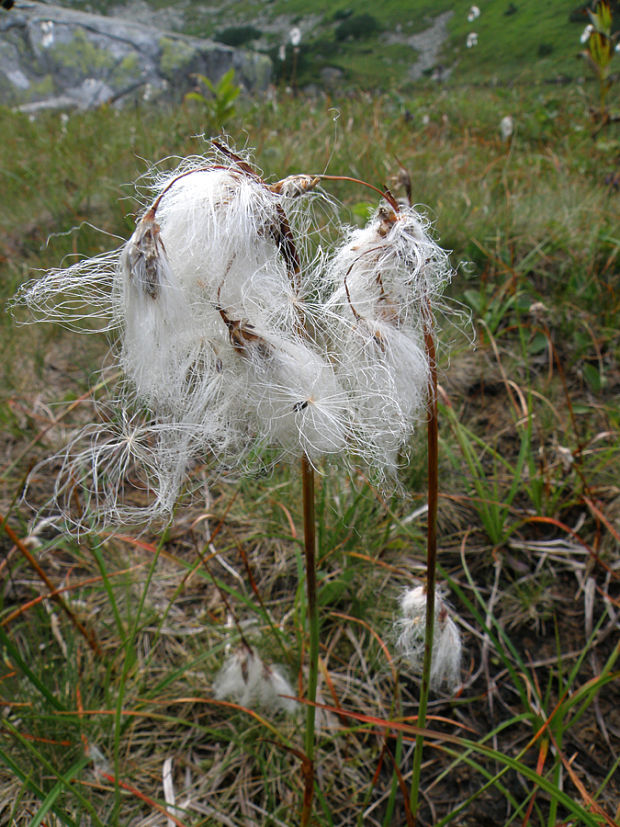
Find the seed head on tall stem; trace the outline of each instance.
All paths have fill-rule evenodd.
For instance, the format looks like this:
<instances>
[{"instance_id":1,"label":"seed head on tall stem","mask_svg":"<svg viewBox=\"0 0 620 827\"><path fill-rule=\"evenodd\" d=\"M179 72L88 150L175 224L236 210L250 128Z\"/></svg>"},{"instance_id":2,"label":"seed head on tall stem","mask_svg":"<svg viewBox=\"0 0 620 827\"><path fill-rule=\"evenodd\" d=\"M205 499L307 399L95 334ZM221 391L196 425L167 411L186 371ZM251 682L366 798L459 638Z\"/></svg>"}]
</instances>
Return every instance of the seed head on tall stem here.
<instances>
[{"instance_id":1,"label":"seed head on tall stem","mask_svg":"<svg viewBox=\"0 0 620 827\"><path fill-rule=\"evenodd\" d=\"M436 493L436 375L432 305L451 274L446 255L430 237L428 223L410 206L399 205L389 192L382 193L382 202L365 228L338 227L341 240L330 253L317 246L313 207L326 176L297 175L268 185L248 158L217 141L208 155L182 160L174 170L153 174L143 212L130 239L118 251L77 264L24 287L18 299L49 320L66 319L72 327L92 324L116 335L115 352L123 377L103 425L88 425L62 453L55 500L81 532L101 521L132 520L140 511L123 507L131 475L139 467L138 488L152 499L145 515L170 514L194 461L212 460L219 468L240 468L267 445L280 457L301 460L310 664L308 671L304 802L301 821L305 826L311 818L315 751L314 715L318 678L319 623L315 563L314 471L324 456L365 465L379 481L393 480L415 427L429 415L429 513L429 593L427 599L425 674L428 679L434 614L434 556ZM221 675L219 692L237 691L242 682L241 698L249 701L263 693L265 673L251 647L232 661ZM277 673L272 670L267 684L273 688ZM423 726L425 703L421 702L420 722Z\"/></svg>"}]
</instances>

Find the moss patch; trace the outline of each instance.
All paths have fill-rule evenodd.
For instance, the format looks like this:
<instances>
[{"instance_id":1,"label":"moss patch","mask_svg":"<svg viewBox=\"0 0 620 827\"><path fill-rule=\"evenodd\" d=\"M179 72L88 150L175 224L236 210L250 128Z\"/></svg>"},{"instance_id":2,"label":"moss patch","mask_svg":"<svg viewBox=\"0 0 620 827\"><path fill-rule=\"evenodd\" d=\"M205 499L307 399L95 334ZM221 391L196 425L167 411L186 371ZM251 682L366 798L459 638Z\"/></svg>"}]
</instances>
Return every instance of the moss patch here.
<instances>
[{"instance_id":1,"label":"moss patch","mask_svg":"<svg viewBox=\"0 0 620 827\"><path fill-rule=\"evenodd\" d=\"M162 75L171 80L179 72L187 71L196 57L196 49L185 42L167 37L162 37L159 42L161 51L160 66L160 71Z\"/></svg>"},{"instance_id":2,"label":"moss patch","mask_svg":"<svg viewBox=\"0 0 620 827\"><path fill-rule=\"evenodd\" d=\"M72 39L67 43L56 43L50 48L49 53L53 60L62 68L72 70L83 76L100 74L104 71L112 69L115 63L115 58L104 49L98 47L88 39L82 30L78 29L74 33Z\"/></svg>"},{"instance_id":3,"label":"moss patch","mask_svg":"<svg viewBox=\"0 0 620 827\"><path fill-rule=\"evenodd\" d=\"M51 96L57 92L52 74L48 74L39 80L31 82L31 84L28 90L28 98L31 100L40 100Z\"/></svg>"},{"instance_id":4,"label":"moss patch","mask_svg":"<svg viewBox=\"0 0 620 827\"><path fill-rule=\"evenodd\" d=\"M111 77L112 86L117 87L125 86L130 82L139 80L141 76L141 69L137 54L129 54L115 68Z\"/></svg>"}]
</instances>

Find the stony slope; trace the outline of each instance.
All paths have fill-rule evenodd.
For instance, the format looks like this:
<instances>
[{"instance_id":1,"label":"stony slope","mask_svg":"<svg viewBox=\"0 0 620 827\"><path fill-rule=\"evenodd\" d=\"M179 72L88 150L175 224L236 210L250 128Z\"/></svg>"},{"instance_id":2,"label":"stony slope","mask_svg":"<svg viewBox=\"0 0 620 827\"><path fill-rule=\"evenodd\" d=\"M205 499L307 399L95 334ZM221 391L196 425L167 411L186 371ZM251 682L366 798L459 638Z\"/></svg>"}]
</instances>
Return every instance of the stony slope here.
<instances>
[{"instance_id":1,"label":"stony slope","mask_svg":"<svg viewBox=\"0 0 620 827\"><path fill-rule=\"evenodd\" d=\"M21 0L9 12L0 12L0 102L33 110L43 106L88 108L103 103L123 101L165 94L179 98L190 88L192 73L199 72L217 80L231 68L235 69L237 81L250 89L265 89L270 78L271 64L267 57L231 48L223 44L176 33L166 33L152 25L107 15L100 15L50 4Z\"/></svg>"},{"instance_id":2,"label":"stony slope","mask_svg":"<svg viewBox=\"0 0 620 827\"><path fill-rule=\"evenodd\" d=\"M536 79L552 81L562 77L588 74L576 57L580 49L579 36L587 20L585 13L587 2L555 0L476 0L481 16L470 22L471 0L385 0L379 5L373 0L255 0L211 0L206 4L180 0L126 0L77 0L85 6L136 19L153 20L165 27L201 36L219 38L262 51L274 58L275 75L286 82L321 84L327 76L367 87L401 85L422 74L445 76L447 69L456 80L509 82ZM290 31L296 27L301 31L301 42L296 55L290 42ZM468 49L465 44L469 33L477 34L477 46ZM283 46L286 60L277 60Z\"/></svg>"}]
</instances>

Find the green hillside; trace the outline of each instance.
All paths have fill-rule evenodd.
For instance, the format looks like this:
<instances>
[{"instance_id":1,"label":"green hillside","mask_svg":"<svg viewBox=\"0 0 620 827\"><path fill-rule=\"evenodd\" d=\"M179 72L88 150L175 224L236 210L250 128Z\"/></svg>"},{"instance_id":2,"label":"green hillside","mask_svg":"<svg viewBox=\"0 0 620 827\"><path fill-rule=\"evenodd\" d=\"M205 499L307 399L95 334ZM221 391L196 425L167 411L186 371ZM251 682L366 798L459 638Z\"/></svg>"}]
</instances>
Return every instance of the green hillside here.
<instances>
[{"instance_id":1,"label":"green hillside","mask_svg":"<svg viewBox=\"0 0 620 827\"><path fill-rule=\"evenodd\" d=\"M151 0L154 21L169 28L267 52L274 60L276 80L299 85L334 83L377 87L402 86L422 75L432 76L439 68L454 81L503 82L573 78L588 74L578 59L579 37L587 20L584 3L555 0L479 0L480 17L469 22L470 0L414 0L386 0L379 6L370 0L338 0L334 3L329 0L244 0L203 5L184 2L173 3ZM118 12L119 6L105 0L75 4L94 11ZM301 29L301 43L296 53L289 42L292 27ZM477 34L477 46L466 48L468 34ZM282 45L286 48L284 62L277 57ZM125 13L135 13L129 5Z\"/></svg>"}]
</instances>

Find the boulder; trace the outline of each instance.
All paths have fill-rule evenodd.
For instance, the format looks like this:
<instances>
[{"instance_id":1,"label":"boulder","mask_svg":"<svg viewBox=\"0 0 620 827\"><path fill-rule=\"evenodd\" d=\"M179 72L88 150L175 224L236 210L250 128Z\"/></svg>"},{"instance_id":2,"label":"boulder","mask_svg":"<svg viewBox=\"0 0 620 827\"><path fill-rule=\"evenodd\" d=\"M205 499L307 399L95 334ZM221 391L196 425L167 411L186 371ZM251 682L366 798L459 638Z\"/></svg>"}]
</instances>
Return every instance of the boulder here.
<instances>
[{"instance_id":1,"label":"boulder","mask_svg":"<svg viewBox=\"0 0 620 827\"><path fill-rule=\"evenodd\" d=\"M179 99L193 86L192 73L201 73L216 82L231 68L235 68L235 81L249 91L265 90L270 80L271 62L267 57L199 38L161 31L156 28L119 18L97 15L31 0L17 0L10 11L0 10L0 104L19 107L26 110L55 107L76 107L84 109L107 103L117 104L164 95Z\"/></svg>"}]
</instances>

